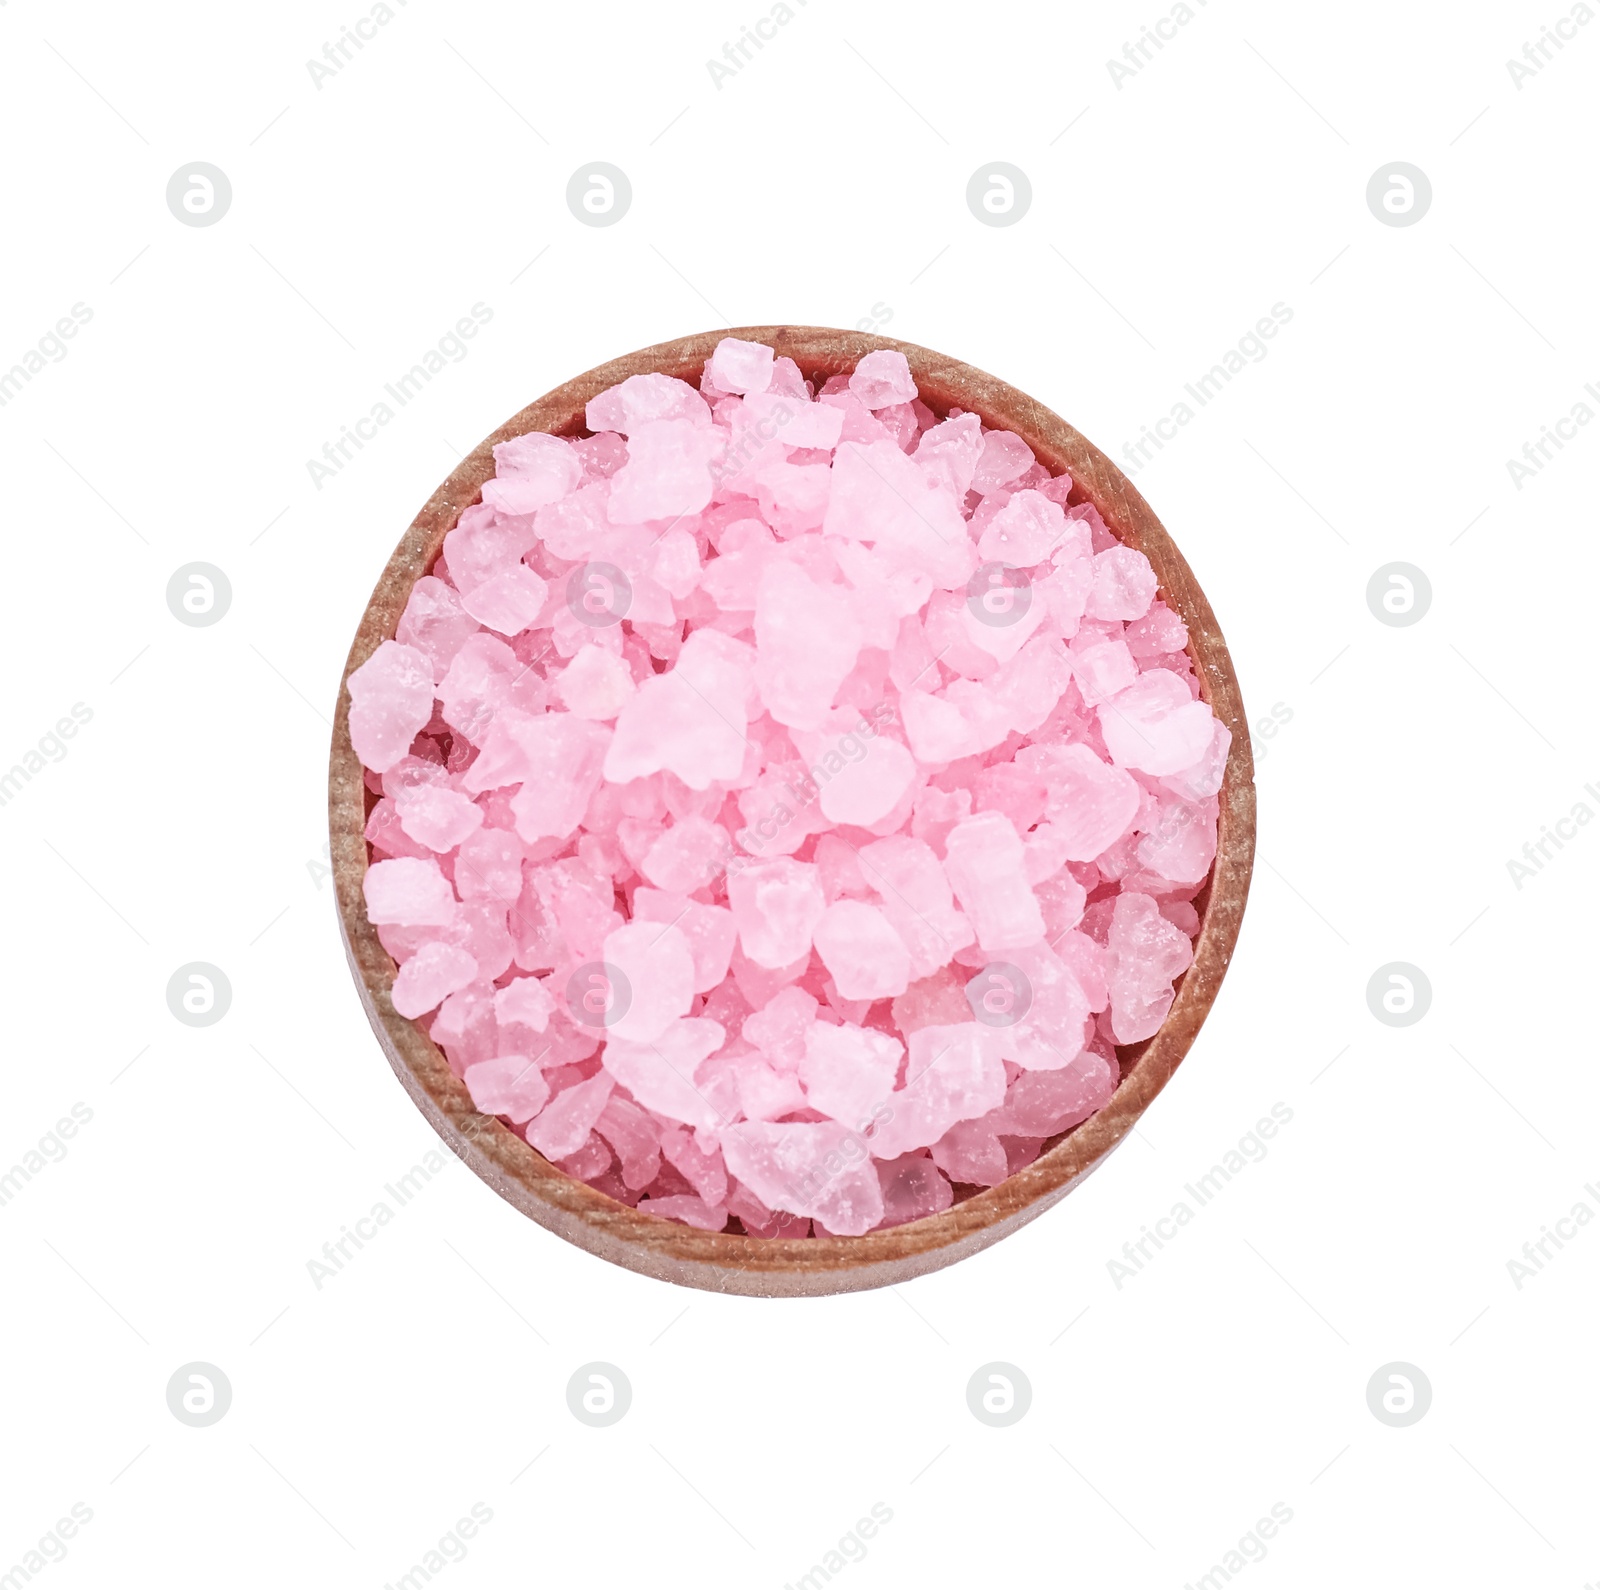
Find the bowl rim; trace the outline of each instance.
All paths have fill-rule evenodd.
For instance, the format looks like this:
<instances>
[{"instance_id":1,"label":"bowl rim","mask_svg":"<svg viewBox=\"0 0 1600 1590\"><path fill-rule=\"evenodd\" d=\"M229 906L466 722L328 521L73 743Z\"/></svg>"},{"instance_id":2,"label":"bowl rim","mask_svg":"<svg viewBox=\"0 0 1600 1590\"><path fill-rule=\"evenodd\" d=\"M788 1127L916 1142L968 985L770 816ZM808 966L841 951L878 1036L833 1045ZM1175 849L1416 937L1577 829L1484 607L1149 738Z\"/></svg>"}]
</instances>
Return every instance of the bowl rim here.
<instances>
[{"instance_id":1,"label":"bowl rim","mask_svg":"<svg viewBox=\"0 0 1600 1590\"><path fill-rule=\"evenodd\" d=\"M890 1285L951 1264L1007 1236L1057 1203L1124 1139L1182 1062L1215 1000L1240 931L1254 855L1255 804L1249 732L1236 672L1209 601L1152 508L1112 460L1045 405L977 368L914 344L874 334L808 326L769 325L711 330L647 347L595 367L519 410L464 458L429 497L391 556L362 616L341 677L330 752L329 819L336 906L345 950L367 1017L393 1070L447 1147L498 1193L538 1223L591 1253L639 1273L708 1290L763 1296L828 1294ZM395 967L366 917L362 885L367 865L365 783L348 734L349 677L395 629L415 581L430 569L447 533L494 473L493 445L532 431L578 436L588 400L634 373L660 372L697 382L705 360L724 336L769 344L811 378L849 372L864 354L888 348L905 354L923 400L942 415L955 406L1020 435L1052 473L1072 476L1071 503L1091 502L1120 541L1145 553L1156 571L1160 597L1184 619L1201 694L1233 736L1219 799L1217 855L1205 886L1193 958L1161 1029L1144 1043L1118 1047L1123 1073L1109 1103L998 1186L972 1194L942 1213L858 1237L767 1238L705 1232L632 1209L563 1172L495 1118L481 1114L431 1038L391 1005Z\"/></svg>"}]
</instances>

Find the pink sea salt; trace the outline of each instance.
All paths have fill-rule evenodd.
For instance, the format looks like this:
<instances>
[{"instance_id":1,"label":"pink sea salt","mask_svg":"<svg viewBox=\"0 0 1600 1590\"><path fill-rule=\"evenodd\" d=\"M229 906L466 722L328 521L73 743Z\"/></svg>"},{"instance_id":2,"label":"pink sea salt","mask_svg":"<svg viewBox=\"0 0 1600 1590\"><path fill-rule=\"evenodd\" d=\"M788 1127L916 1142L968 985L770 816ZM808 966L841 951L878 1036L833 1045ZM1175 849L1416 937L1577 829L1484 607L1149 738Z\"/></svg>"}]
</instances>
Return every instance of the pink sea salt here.
<instances>
[{"instance_id":1,"label":"pink sea salt","mask_svg":"<svg viewBox=\"0 0 1600 1590\"><path fill-rule=\"evenodd\" d=\"M415 647L385 640L347 681L352 703L349 718L351 741L363 765L376 772L385 772L407 753L414 738L433 716L433 663L429 656Z\"/></svg>"},{"instance_id":2,"label":"pink sea salt","mask_svg":"<svg viewBox=\"0 0 1600 1590\"><path fill-rule=\"evenodd\" d=\"M768 1237L851 1236L937 1214L971 1190L1000 1183L1111 1100L1121 1073L1111 1048L1157 1032L1193 955L1231 738L1199 693L1182 619L1163 602L1149 561L1118 541L1067 476L1051 477L1020 436L925 408L904 355L883 349L817 386L768 346L723 339L695 384L659 373L633 376L588 403L586 438L530 433L495 446L495 475L445 538L442 561L415 585L396 629L351 676L350 736L372 787L366 909L395 965L394 1009L425 1024L479 1111L498 1116L565 1172L642 1211L698 1228Z\"/></svg>"}]
</instances>

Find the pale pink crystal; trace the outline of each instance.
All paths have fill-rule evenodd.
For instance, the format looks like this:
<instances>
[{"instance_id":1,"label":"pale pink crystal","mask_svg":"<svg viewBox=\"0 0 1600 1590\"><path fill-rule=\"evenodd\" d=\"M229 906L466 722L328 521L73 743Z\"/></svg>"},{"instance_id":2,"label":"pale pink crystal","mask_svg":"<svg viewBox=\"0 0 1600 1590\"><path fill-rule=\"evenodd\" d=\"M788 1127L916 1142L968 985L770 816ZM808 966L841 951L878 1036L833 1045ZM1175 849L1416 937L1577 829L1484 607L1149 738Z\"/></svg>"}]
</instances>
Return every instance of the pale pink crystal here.
<instances>
[{"instance_id":1,"label":"pale pink crystal","mask_svg":"<svg viewBox=\"0 0 1600 1590\"><path fill-rule=\"evenodd\" d=\"M443 678L457 652L478 630L477 621L464 610L459 594L453 586L432 575L425 575L415 584L397 626L396 640L423 653L431 660L435 681Z\"/></svg>"},{"instance_id":2,"label":"pale pink crystal","mask_svg":"<svg viewBox=\"0 0 1600 1590\"><path fill-rule=\"evenodd\" d=\"M1019 568L1031 568L1047 559L1065 533L1066 519L1061 507L1035 491L1025 490L1015 493L988 522L979 541L979 555L986 561L1000 562Z\"/></svg>"},{"instance_id":3,"label":"pale pink crystal","mask_svg":"<svg viewBox=\"0 0 1600 1590\"><path fill-rule=\"evenodd\" d=\"M433 785L422 785L400 792L394 799L401 825L407 834L433 852L442 854L456 848L482 826L485 813L466 795L452 788Z\"/></svg>"},{"instance_id":4,"label":"pale pink crystal","mask_svg":"<svg viewBox=\"0 0 1600 1590\"><path fill-rule=\"evenodd\" d=\"M653 1041L635 1041L613 1034L601 1054L607 1072L630 1091L633 1097L648 1109L694 1127L713 1130L722 1124L722 1117L695 1080L697 1069L724 1041L725 1031L718 1023L702 1018L688 1018L669 1022L657 1032Z\"/></svg>"},{"instance_id":5,"label":"pale pink crystal","mask_svg":"<svg viewBox=\"0 0 1600 1590\"><path fill-rule=\"evenodd\" d=\"M642 1212L673 1220L710 1232L723 1231L729 1218L727 1209L708 1205L699 1197L689 1194L678 1194L641 1200L637 1207Z\"/></svg>"},{"instance_id":6,"label":"pale pink crystal","mask_svg":"<svg viewBox=\"0 0 1600 1590\"><path fill-rule=\"evenodd\" d=\"M565 440L534 431L493 447L497 475L483 486L482 501L506 515L527 515L562 498L577 487L582 474L582 462Z\"/></svg>"},{"instance_id":7,"label":"pale pink crystal","mask_svg":"<svg viewBox=\"0 0 1600 1590\"><path fill-rule=\"evenodd\" d=\"M889 553L900 566L922 571L947 588L964 583L976 564L976 554L954 495L936 470L923 471L892 442L854 443L845 440L835 452L827 509L822 526L825 534L866 541Z\"/></svg>"},{"instance_id":8,"label":"pale pink crystal","mask_svg":"<svg viewBox=\"0 0 1600 1590\"><path fill-rule=\"evenodd\" d=\"M911 976L922 978L948 963L957 952L974 942L975 935L969 919L954 906L950 881L934 850L926 842L900 834L875 841L858 852L863 877L877 896L879 907L909 950Z\"/></svg>"},{"instance_id":9,"label":"pale pink crystal","mask_svg":"<svg viewBox=\"0 0 1600 1590\"><path fill-rule=\"evenodd\" d=\"M630 994L625 1011L607 1025L612 1037L647 1044L658 1039L678 1019L688 1014L694 991L694 958L687 938L677 926L636 921L612 931L604 941L604 962L622 971Z\"/></svg>"},{"instance_id":10,"label":"pale pink crystal","mask_svg":"<svg viewBox=\"0 0 1600 1590\"><path fill-rule=\"evenodd\" d=\"M895 350L877 350L864 355L858 362L848 382L850 392L869 409L879 409L894 404L907 403L918 395L905 355Z\"/></svg>"},{"instance_id":11,"label":"pale pink crystal","mask_svg":"<svg viewBox=\"0 0 1600 1590\"><path fill-rule=\"evenodd\" d=\"M531 977L517 977L497 990L494 996L495 1015L499 1026L522 1025L537 1033L544 1033L556 1008L554 998L541 982Z\"/></svg>"},{"instance_id":12,"label":"pale pink crystal","mask_svg":"<svg viewBox=\"0 0 1600 1590\"><path fill-rule=\"evenodd\" d=\"M828 907L817 868L784 858L745 866L732 873L728 881L729 900L744 951L756 965L774 969L787 966L811 950L814 929Z\"/></svg>"},{"instance_id":13,"label":"pale pink crystal","mask_svg":"<svg viewBox=\"0 0 1600 1590\"><path fill-rule=\"evenodd\" d=\"M548 591L547 583L524 564L518 562L498 571L462 595L462 603L468 613L487 628L503 635L515 635L531 625L544 607Z\"/></svg>"},{"instance_id":14,"label":"pale pink crystal","mask_svg":"<svg viewBox=\"0 0 1600 1590\"><path fill-rule=\"evenodd\" d=\"M781 990L759 1009L745 1019L742 1030L743 1038L763 1052L775 1069L787 1072L795 1072L800 1066L816 1022L818 1000L801 988L791 986Z\"/></svg>"},{"instance_id":15,"label":"pale pink crystal","mask_svg":"<svg viewBox=\"0 0 1600 1590\"><path fill-rule=\"evenodd\" d=\"M611 1146L619 1162L622 1181L627 1190L636 1192L649 1187L659 1177L662 1157L660 1126L650 1114L622 1092L612 1092L593 1129Z\"/></svg>"},{"instance_id":16,"label":"pale pink crystal","mask_svg":"<svg viewBox=\"0 0 1600 1590\"><path fill-rule=\"evenodd\" d=\"M634 893L634 920L658 922L679 927L689 944L694 964L694 988L696 992L707 992L719 986L727 976L736 937L736 926L732 912L725 907L707 904L682 896L640 886Z\"/></svg>"},{"instance_id":17,"label":"pale pink crystal","mask_svg":"<svg viewBox=\"0 0 1600 1590\"><path fill-rule=\"evenodd\" d=\"M598 645L582 646L556 680L555 690L569 712L587 719L605 721L615 719L636 689L633 675L622 658Z\"/></svg>"},{"instance_id":18,"label":"pale pink crystal","mask_svg":"<svg viewBox=\"0 0 1600 1590\"><path fill-rule=\"evenodd\" d=\"M351 702L349 725L352 744L363 765L378 772L384 772L408 753L412 741L432 717L433 708L433 664L428 655L414 647L386 640L348 679Z\"/></svg>"},{"instance_id":19,"label":"pale pink crystal","mask_svg":"<svg viewBox=\"0 0 1600 1590\"><path fill-rule=\"evenodd\" d=\"M514 773L521 786L510 801L519 836L527 843L569 835L581 820L589 800L601 781L603 760L612 735L607 728L568 714L548 714L516 723L514 738L520 755Z\"/></svg>"},{"instance_id":20,"label":"pale pink crystal","mask_svg":"<svg viewBox=\"0 0 1600 1590\"><path fill-rule=\"evenodd\" d=\"M1139 679L1097 709L1097 715L1106 746L1117 765L1161 776L1179 773L1197 764L1211 746L1215 721L1208 706L1192 698L1182 680L1168 672L1157 670L1141 674Z\"/></svg>"},{"instance_id":21,"label":"pale pink crystal","mask_svg":"<svg viewBox=\"0 0 1600 1590\"><path fill-rule=\"evenodd\" d=\"M701 426L711 425L710 411L703 398L688 384L676 378L656 373L629 376L623 382L590 400L586 409L587 424L592 431L617 433L628 437L642 424L667 419L686 418Z\"/></svg>"},{"instance_id":22,"label":"pale pink crystal","mask_svg":"<svg viewBox=\"0 0 1600 1590\"><path fill-rule=\"evenodd\" d=\"M902 1044L885 1033L853 1026L814 1022L806 1033L798 1077L811 1107L839 1122L860 1128L878 1106L886 1104L891 1096L904 1052Z\"/></svg>"},{"instance_id":23,"label":"pale pink crystal","mask_svg":"<svg viewBox=\"0 0 1600 1590\"><path fill-rule=\"evenodd\" d=\"M904 991L910 979L910 951L883 913L864 901L841 899L828 906L817 923L813 934L816 950L843 998L873 1000L894 997Z\"/></svg>"},{"instance_id":24,"label":"pale pink crystal","mask_svg":"<svg viewBox=\"0 0 1600 1590\"><path fill-rule=\"evenodd\" d=\"M829 1230L840 1235L862 1235L880 1221L884 1204L873 1161L863 1140L854 1130L832 1122L775 1124L746 1122L731 1128L721 1139L728 1168L768 1207L822 1220Z\"/></svg>"},{"instance_id":25,"label":"pale pink crystal","mask_svg":"<svg viewBox=\"0 0 1600 1590\"><path fill-rule=\"evenodd\" d=\"M892 1159L879 1161L877 1166L884 1209L883 1227L895 1226L943 1212L953 1203L953 1188L925 1153L912 1153Z\"/></svg>"},{"instance_id":26,"label":"pale pink crystal","mask_svg":"<svg viewBox=\"0 0 1600 1590\"><path fill-rule=\"evenodd\" d=\"M973 925L981 949L990 952L1014 949L1037 942L1043 935L1043 917L1024 873L1023 845L1011 821L998 812L988 812L963 820L952 830L946 841L946 871L958 899Z\"/></svg>"},{"instance_id":27,"label":"pale pink crystal","mask_svg":"<svg viewBox=\"0 0 1600 1590\"><path fill-rule=\"evenodd\" d=\"M606 753L605 778L622 783L668 769L692 789L705 790L714 782L732 783L742 769L746 750L747 697L755 660L754 649L714 629L698 629L687 639L670 671L647 678L618 715L615 736Z\"/></svg>"},{"instance_id":28,"label":"pale pink crystal","mask_svg":"<svg viewBox=\"0 0 1600 1590\"><path fill-rule=\"evenodd\" d=\"M1140 619L1147 612L1157 590L1156 578L1145 554L1130 548L1115 546L1097 554L1094 560L1094 582L1088 604L1088 613L1097 619L1116 620Z\"/></svg>"},{"instance_id":29,"label":"pale pink crystal","mask_svg":"<svg viewBox=\"0 0 1600 1590\"><path fill-rule=\"evenodd\" d=\"M710 502L713 486L712 465L723 453L726 436L717 428L700 426L688 419L668 419L641 424L629 437L628 462L612 477L606 512L611 524L636 524L651 520L670 519L700 511Z\"/></svg>"},{"instance_id":30,"label":"pale pink crystal","mask_svg":"<svg viewBox=\"0 0 1600 1590\"><path fill-rule=\"evenodd\" d=\"M616 1085L610 1073L601 1071L588 1080L575 1083L553 1097L527 1126L527 1141L549 1160L564 1159L582 1147Z\"/></svg>"},{"instance_id":31,"label":"pale pink crystal","mask_svg":"<svg viewBox=\"0 0 1600 1590\"><path fill-rule=\"evenodd\" d=\"M1161 915L1153 898L1137 894L1120 894L1115 901L1108 938L1108 984L1113 1031L1119 1043L1134 1043L1155 1034L1174 1000L1173 981L1193 960L1189 938Z\"/></svg>"},{"instance_id":32,"label":"pale pink crystal","mask_svg":"<svg viewBox=\"0 0 1600 1590\"><path fill-rule=\"evenodd\" d=\"M1053 829L1062 836L1066 861L1089 861L1106 850L1126 833L1140 806L1140 786L1127 772L1102 762L1086 744L1069 746L1028 748L1020 755L1023 765L1045 777L1048 792L1046 811Z\"/></svg>"},{"instance_id":33,"label":"pale pink crystal","mask_svg":"<svg viewBox=\"0 0 1600 1590\"><path fill-rule=\"evenodd\" d=\"M889 1119L878 1126L872 1150L878 1158L889 1158L935 1142L958 1121L980 1116L997 1107L1004 1098L1006 1076L996 1030L971 1022L948 1026L925 1026L909 1036L905 1083L888 1101Z\"/></svg>"},{"instance_id":34,"label":"pale pink crystal","mask_svg":"<svg viewBox=\"0 0 1600 1590\"><path fill-rule=\"evenodd\" d=\"M391 997L395 1010L403 1016L414 1018L436 1008L445 997L469 985L479 977L477 961L465 950L441 941L429 941L401 965L394 981Z\"/></svg>"},{"instance_id":35,"label":"pale pink crystal","mask_svg":"<svg viewBox=\"0 0 1600 1590\"><path fill-rule=\"evenodd\" d=\"M539 1113L550 1095L549 1083L532 1058L511 1052L467 1066L463 1079L476 1108L483 1113L502 1116L517 1124L525 1123Z\"/></svg>"},{"instance_id":36,"label":"pale pink crystal","mask_svg":"<svg viewBox=\"0 0 1600 1590\"><path fill-rule=\"evenodd\" d=\"M844 587L819 586L805 571L783 558L769 561L757 588L755 613L756 663L754 680L773 719L794 728L813 729L822 723L838 690L856 662L860 646L860 629Z\"/></svg>"},{"instance_id":37,"label":"pale pink crystal","mask_svg":"<svg viewBox=\"0 0 1600 1590\"><path fill-rule=\"evenodd\" d=\"M688 894L709 884L725 864L731 848L727 830L701 817L688 815L660 834L644 854L638 869L658 890Z\"/></svg>"},{"instance_id":38,"label":"pale pink crystal","mask_svg":"<svg viewBox=\"0 0 1600 1590\"><path fill-rule=\"evenodd\" d=\"M725 392L740 394L765 392L772 382L774 351L767 345L726 337L719 342L707 366L707 374L717 387Z\"/></svg>"},{"instance_id":39,"label":"pale pink crystal","mask_svg":"<svg viewBox=\"0 0 1600 1590\"><path fill-rule=\"evenodd\" d=\"M445 926L455 919L457 904L450 884L434 861L411 858L396 858L373 863L368 868L362 883L368 916L374 924L391 923L406 926Z\"/></svg>"}]
</instances>

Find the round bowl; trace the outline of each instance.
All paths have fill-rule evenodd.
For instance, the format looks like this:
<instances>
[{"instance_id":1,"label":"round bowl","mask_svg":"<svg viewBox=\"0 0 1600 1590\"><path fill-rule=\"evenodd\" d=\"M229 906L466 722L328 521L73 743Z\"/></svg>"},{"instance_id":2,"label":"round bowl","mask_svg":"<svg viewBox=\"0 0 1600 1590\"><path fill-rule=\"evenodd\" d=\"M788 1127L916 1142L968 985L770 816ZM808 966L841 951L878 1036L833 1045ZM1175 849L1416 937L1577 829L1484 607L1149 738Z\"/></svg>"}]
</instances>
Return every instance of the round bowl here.
<instances>
[{"instance_id":1,"label":"round bowl","mask_svg":"<svg viewBox=\"0 0 1600 1590\"><path fill-rule=\"evenodd\" d=\"M1238 935L1251 876L1255 823L1252 756L1238 681L1214 614L1192 571L1145 500L1111 460L1044 405L982 371L919 346L868 334L802 326L757 326L707 332L643 349L593 369L526 407L480 444L434 492L394 550L362 618L341 680L330 759L330 838L340 924L355 983L380 1045L404 1087L448 1147L500 1195L547 1229L597 1256L652 1277L709 1290L759 1296L821 1295L894 1284L953 1263L1004 1238L1057 1203L1124 1139L1185 1057L1216 997ZM975 1191L938 1215L858 1237L771 1239L702 1231L636 1211L564 1173L493 1117L482 1116L428 1034L393 1009L391 991L396 968L366 917L362 887L369 855L364 830L372 800L350 741L348 677L394 632L415 581L431 569L446 535L494 472L493 445L529 431L582 436L587 400L636 373L664 372L697 384L704 362L727 334L768 344L815 382L851 370L866 352L895 348L906 356L924 402L941 416L955 406L1020 435L1051 473L1072 475L1071 503L1091 502L1117 538L1150 558L1163 600L1183 618L1202 695L1234 738L1219 797L1218 847L1211 875L1194 902L1201 918L1192 966L1181 976L1169 1015L1153 1038L1117 1049L1122 1078L1102 1111L1049 1143L1036 1161L994 1188Z\"/></svg>"}]
</instances>

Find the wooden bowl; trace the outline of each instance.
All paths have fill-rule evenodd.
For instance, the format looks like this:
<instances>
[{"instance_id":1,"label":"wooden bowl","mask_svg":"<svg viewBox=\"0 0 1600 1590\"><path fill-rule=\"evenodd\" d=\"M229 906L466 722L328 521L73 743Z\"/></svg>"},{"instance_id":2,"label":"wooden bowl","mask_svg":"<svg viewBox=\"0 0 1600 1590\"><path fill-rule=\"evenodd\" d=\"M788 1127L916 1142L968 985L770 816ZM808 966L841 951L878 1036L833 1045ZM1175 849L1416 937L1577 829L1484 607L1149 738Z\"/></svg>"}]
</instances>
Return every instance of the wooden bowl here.
<instances>
[{"instance_id":1,"label":"wooden bowl","mask_svg":"<svg viewBox=\"0 0 1600 1590\"><path fill-rule=\"evenodd\" d=\"M709 1290L761 1296L823 1295L893 1284L941 1268L998 1241L1053 1206L1123 1140L1184 1058L1217 994L1238 934L1251 875L1255 819L1252 756L1238 682L1217 620L1189 567L1146 502L1112 461L1048 408L990 375L921 347L873 335L811 327L760 326L708 332L644 349L594 369L529 405L478 446L436 490L399 543L372 595L351 648L339 694L330 763L330 836L341 928L358 991L381 1047L408 1093L448 1146L501 1196L548 1229L601 1258L654 1277ZM566 1175L498 1121L480 1114L432 1039L391 1005L394 965L366 917L362 887L368 859L364 828L371 800L350 741L348 678L395 629L415 581L431 568L446 534L493 474L492 445L531 431L581 436L587 400L633 374L658 370L696 383L719 338L729 334L770 345L814 380L849 371L869 351L894 348L906 355L924 401L940 415L955 406L1020 435L1052 474L1071 473L1072 503L1091 502L1118 537L1150 558L1162 598L1183 617L1203 696L1234 736L1220 796L1218 847L1211 877L1194 902L1202 918L1192 966L1181 978L1168 1018L1152 1039L1118 1049L1122 1077L1110 1103L1088 1121L1050 1142L1035 1162L993 1189L976 1190L936 1216L859 1237L771 1239L705 1232L639 1212Z\"/></svg>"}]
</instances>

